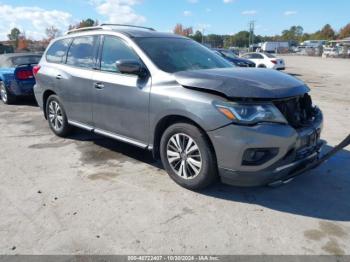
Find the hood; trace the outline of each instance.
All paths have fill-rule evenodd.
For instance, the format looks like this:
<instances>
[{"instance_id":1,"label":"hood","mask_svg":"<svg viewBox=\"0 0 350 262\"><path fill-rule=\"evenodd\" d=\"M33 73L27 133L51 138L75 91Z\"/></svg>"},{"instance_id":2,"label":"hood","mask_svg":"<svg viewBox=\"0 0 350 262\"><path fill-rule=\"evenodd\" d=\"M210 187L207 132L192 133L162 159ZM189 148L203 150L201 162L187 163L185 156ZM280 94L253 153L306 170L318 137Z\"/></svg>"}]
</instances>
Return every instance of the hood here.
<instances>
[{"instance_id":1,"label":"hood","mask_svg":"<svg viewBox=\"0 0 350 262\"><path fill-rule=\"evenodd\" d=\"M240 68L235 68L211 69L178 72L174 74L176 81L181 85L187 88L194 88L198 90L217 92L229 98L252 98L277 99L296 96L304 94L311 90L301 81L296 78L284 73L278 71L266 69L252 69Z\"/></svg>"}]
</instances>

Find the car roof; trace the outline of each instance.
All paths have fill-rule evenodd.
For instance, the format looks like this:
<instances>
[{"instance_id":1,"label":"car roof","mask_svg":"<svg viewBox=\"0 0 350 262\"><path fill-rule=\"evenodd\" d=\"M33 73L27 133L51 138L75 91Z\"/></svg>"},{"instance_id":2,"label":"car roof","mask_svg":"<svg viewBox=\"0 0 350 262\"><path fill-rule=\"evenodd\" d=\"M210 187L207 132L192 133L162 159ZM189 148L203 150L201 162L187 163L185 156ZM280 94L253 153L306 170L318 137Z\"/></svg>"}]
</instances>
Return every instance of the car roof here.
<instances>
[{"instance_id":1,"label":"car roof","mask_svg":"<svg viewBox=\"0 0 350 262\"><path fill-rule=\"evenodd\" d=\"M170 33L160 32L154 30L154 29L150 28L140 27L125 25L103 25L101 26L89 27L77 29L72 30L67 32L65 36L62 38L65 38L69 36L72 36L79 35L79 33L83 33L90 32L94 33L99 32L117 32L125 35L131 38L182 38L187 39L187 37L182 36Z\"/></svg>"}]
</instances>

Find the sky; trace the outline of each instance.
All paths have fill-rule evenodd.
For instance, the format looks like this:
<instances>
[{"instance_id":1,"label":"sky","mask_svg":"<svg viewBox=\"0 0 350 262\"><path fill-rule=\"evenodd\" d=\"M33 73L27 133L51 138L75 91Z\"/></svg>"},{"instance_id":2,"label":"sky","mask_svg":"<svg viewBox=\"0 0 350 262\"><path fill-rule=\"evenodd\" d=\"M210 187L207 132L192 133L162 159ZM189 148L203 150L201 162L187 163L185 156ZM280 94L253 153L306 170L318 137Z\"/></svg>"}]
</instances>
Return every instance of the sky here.
<instances>
[{"instance_id":1,"label":"sky","mask_svg":"<svg viewBox=\"0 0 350 262\"><path fill-rule=\"evenodd\" d=\"M331 24L334 29L338 30L350 22L350 1L344 0L325 1L321 0L40 0L0 0L0 40L5 40L12 27L17 27L29 37L33 39L42 39L45 35L45 29L52 25L65 32L70 24L74 24L88 17L104 22L141 25L152 27L159 31L171 31L178 22L195 30L204 30L205 34L215 33L220 34L233 34L243 30L247 30L250 21L255 21L255 33L262 35L273 35L278 34L293 25L301 25L305 32L314 32L327 23Z\"/></svg>"}]
</instances>

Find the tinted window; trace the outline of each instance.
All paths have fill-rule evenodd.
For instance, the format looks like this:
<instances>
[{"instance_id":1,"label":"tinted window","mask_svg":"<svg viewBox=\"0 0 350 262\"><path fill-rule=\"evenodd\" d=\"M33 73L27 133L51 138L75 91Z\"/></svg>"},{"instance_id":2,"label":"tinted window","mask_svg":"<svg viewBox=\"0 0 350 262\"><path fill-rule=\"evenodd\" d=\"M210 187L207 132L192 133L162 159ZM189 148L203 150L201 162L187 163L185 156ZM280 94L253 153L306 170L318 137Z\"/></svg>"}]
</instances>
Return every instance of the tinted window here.
<instances>
[{"instance_id":1,"label":"tinted window","mask_svg":"<svg viewBox=\"0 0 350 262\"><path fill-rule=\"evenodd\" d=\"M86 36L84 37L80 37L74 38L68 53L67 62L68 65L71 65L79 67L88 68L93 68L94 66L94 59L96 51L98 38L97 36Z\"/></svg>"},{"instance_id":2,"label":"tinted window","mask_svg":"<svg viewBox=\"0 0 350 262\"><path fill-rule=\"evenodd\" d=\"M14 66L23 65L34 64L38 64L41 58L41 56L21 56L17 57L13 57L11 60L11 64Z\"/></svg>"},{"instance_id":3,"label":"tinted window","mask_svg":"<svg viewBox=\"0 0 350 262\"><path fill-rule=\"evenodd\" d=\"M251 57L254 59L263 59L263 56L259 54L253 53L255 54L251 54Z\"/></svg>"},{"instance_id":4,"label":"tinted window","mask_svg":"<svg viewBox=\"0 0 350 262\"><path fill-rule=\"evenodd\" d=\"M65 63L66 57L66 55L71 39L63 39L65 40L61 40L57 41L53 44L52 45L47 52L46 57L46 58L48 62L57 63Z\"/></svg>"},{"instance_id":5,"label":"tinted window","mask_svg":"<svg viewBox=\"0 0 350 262\"><path fill-rule=\"evenodd\" d=\"M274 55L267 53L264 54L269 58L276 58Z\"/></svg>"},{"instance_id":6,"label":"tinted window","mask_svg":"<svg viewBox=\"0 0 350 262\"><path fill-rule=\"evenodd\" d=\"M116 66L116 61L123 59L138 60L140 59L138 57L131 48L125 43L122 40L115 37L107 36L105 36L103 46L101 60L101 70L105 71L114 72L118 72L118 70Z\"/></svg>"},{"instance_id":7,"label":"tinted window","mask_svg":"<svg viewBox=\"0 0 350 262\"><path fill-rule=\"evenodd\" d=\"M140 38L135 40L143 50L160 69L166 72L172 73L182 71L202 69L225 68L234 67L223 58L217 55L207 48L196 42L188 39L180 38Z\"/></svg>"},{"instance_id":8,"label":"tinted window","mask_svg":"<svg viewBox=\"0 0 350 262\"><path fill-rule=\"evenodd\" d=\"M246 54L241 56L244 58L251 59L252 57L252 55L250 54Z\"/></svg>"}]
</instances>

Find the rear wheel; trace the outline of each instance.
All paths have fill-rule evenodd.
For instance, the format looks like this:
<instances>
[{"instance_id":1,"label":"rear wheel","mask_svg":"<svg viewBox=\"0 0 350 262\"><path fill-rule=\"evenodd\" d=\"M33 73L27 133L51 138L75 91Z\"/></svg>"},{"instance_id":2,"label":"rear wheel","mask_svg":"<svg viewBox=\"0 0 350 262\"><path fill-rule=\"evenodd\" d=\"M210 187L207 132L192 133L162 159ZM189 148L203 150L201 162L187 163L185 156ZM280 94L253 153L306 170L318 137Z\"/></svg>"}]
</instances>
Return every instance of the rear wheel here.
<instances>
[{"instance_id":1,"label":"rear wheel","mask_svg":"<svg viewBox=\"0 0 350 262\"><path fill-rule=\"evenodd\" d=\"M48 122L51 129L56 135L61 137L65 137L69 134L71 130L71 126L68 124L68 120L65 111L61 102L57 96L55 95L51 95L48 99L46 105L46 113Z\"/></svg>"},{"instance_id":2,"label":"rear wheel","mask_svg":"<svg viewBox=\"0 0 350 262\"><path fill-rule=\"evenodd\" d=\"M178 123L169 127L163 134L160 147L162 163L171 178L180 185L188 189L195 190L202 189L211 185L217 178L217 167L215 155L205 134L205 133L193 125L185 123Z\"/></svg>"},{"instance_id":3,"label":"rear wheel","mask_svg":"<svg viewBox=\"0 0 350 262\"><path fill-rule=\"evenodd\" d=\"M262 64L261 64L257 67L260 68L267 68L266 65Z\"/></svg>"},{"instance_id":4,"label":"rear wheel","mask_svg":"<svg viewBox=\"0 0 350 262\"><path fill-rule=\"evenodd\" d=\"M1 99L4 104L11 104L15 102L15 97L13 95L9 94L3 82L1 80L0 83L0 91Z\"/></svg>"}]
</instances>

